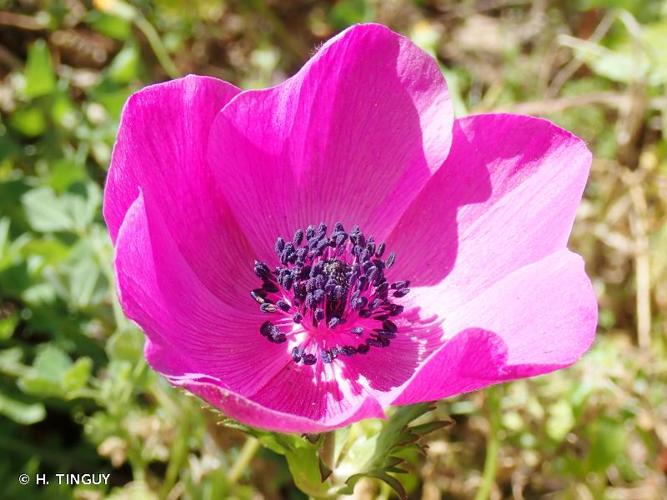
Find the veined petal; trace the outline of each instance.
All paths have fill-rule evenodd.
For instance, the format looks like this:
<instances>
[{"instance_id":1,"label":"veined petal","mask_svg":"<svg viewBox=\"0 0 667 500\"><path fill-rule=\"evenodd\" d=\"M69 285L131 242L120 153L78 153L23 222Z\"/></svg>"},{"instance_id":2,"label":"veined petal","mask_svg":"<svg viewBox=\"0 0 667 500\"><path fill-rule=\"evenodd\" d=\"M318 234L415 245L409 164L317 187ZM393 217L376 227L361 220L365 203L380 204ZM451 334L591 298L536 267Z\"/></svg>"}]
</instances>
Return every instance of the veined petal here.
<instances>
[{"instance_id":1,"label":"veined petal","mask_svg":"<svg viewBox=\"0 0 667 500\"><path fill-rule=\"evenodd\" d=\"M345 31L325 44L295 76L271 89L246 91L236 97L219 113L211 133L209 156L229 205L262 259L269 258L275 235L290 234L297 228L323 221L332 224L338 220L349 226L357 224L378 238L384 238L408 205L442 163L450 147L453 116L446 84L436 62L407 39L380 25L357 25Z\"/></svg>"},{"instance_id":2,"label":"veined petal","mask_svg":"<svg viewBox=\"0 0 667 500\"><path fill-rule=\"evenodd\" d=\"M385 352L375 351L375 360L365 367L356 368L347 357L344 362L315 367L293 364L287 345L267 342L259 333L259 326L268 318L263 313L228 306L204 287L182 257L170 235L156 203L141 193L128 211L117 237L115 265L121 303L127 316L136 321L148 335L144 354L150 365L174 384L184 387L208 401L232 417L257 426L287 432L319 432L343 426L362 418L383 417L383 410L401 383L406 381L420 360L433 350L436 344L420 338L403 338ZM371 368L384 361L403 368L390 375L375 377ZM427 330L433 341L441 336L439 330ZM253 301L247 294L239 300ZM360 376L369 377L361 382Z\"/></svg>"},{"instance_id":3,"label":"veined petal","mask_svg":"<svg viewBox=\"0 0 667 500\"><path fill-rule=\"evenodd\" d=\"M370 398L361 399L357 402L346 406L345 411L325 420L321 419L317 420L291 412L289 406L285 406L285 411L269 408L250 399L239 395L221 386L217 380L205 377L170 377L170 381L175 385L182 387L199 396L214 406L222 410L225 414L246 424L278 432L311 433L324 432L342 427L366 418L384 418L384 410L374 399ZM292 395L296 397L296 392L300 387L296 386ZM281 389L280 394L284 395L285 391Z\"/></svg>"},{"instance_id":4,"label":"veined petal","mask_svg":"<svg viewBox=\"0 0 667 500\"><path fill-rule=\"evenodd\" d=\"M545 120L520 115L493 114L467 117L456 121L452 151L442 167L402 217L388 241L388 246L397 252L396 273L412 281L414 286L438 285L442 301L449 309L455 309L512 271L544 257L566 245L590 168L591 156L583 140Z\"/></svg>"},{"instance_id":5,"label":"veined petal","mask_svg":"<svg viewBox=\"0 0 667 500\"><path fill-rule=\"evenodd\" d=\"M105 188L104 214L112 239L116 240L120 226L129 208L141 191L159 204L169 231L188 263L206 286L224 300L234 303L239 294L247 292L252 283L252 256L248 251L248 244L231 216L206 160L206 146L211 125L218 112L240 90L230 84L214 78L191 75L180 79L147 87L132 95L124 108Z\"/></svg>"},{"instance_id":6,"label":"veined petal","mask_svg":"<svg viewBox=\"0 0 667 500\"><path fill-rule=\"evenodd\" d=\"M138 323L151 341L151 348L146 351L148 362L159 372L171 375L204 374L218 378L231 390L250 393L265 385L291 359L283 347L264 341L259 350L256 345L262 341L258 328L265 319L247 293L237 298L239 307L232 307L222 302L204 286L186 262L171 238L156 201L142 194L135 201L128 212L120 229L116 243L115 265L120 301L126 315ZM250 307L241 307L246 300Z\"/></svg>"},{"instance_id":7,"label":"veined petal","mask_svg":"<svg viewBox=\"0 0 667 500\"><path fill-rule=\"evenodd\" d=\"M443 320L443 328L449 340L421 366L394 404L402 404L439 399L504 381L547 373L570 365L580 358L593 342L597 321L597 306L595 294L580 257L566 250L560 250L534 263L516 270L456 309L450 310L442 303L439 291L435 287L423 292L419 299L426 311L438 311Z\"/></svg>"}]
</instances>

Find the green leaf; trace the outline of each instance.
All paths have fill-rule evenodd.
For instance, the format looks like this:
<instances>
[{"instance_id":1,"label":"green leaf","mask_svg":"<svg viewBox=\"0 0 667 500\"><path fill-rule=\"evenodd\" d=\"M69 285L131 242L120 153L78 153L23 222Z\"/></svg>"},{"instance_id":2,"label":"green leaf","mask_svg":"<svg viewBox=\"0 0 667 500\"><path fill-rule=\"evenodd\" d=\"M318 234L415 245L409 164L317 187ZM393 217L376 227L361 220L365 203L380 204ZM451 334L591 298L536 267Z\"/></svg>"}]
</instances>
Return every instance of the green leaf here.
<instances>
[{"instance_id":1,"label":"green leaf","mask_svg":"<svg viewBox=\"0 0 667 500\"><path fill-rule=\"evenodd\" d=\"M57 125L67 130L74 130L81 122L81 113L77 108L68 95L64 92L57 92L54 96L51 106L50 113L53 120Z\"/></svg>"},{"instance_id":2,"label":"green leaf","mask_svg":"<svg viewBox=\"0 0 667 500\"><path fill-rule=\"evenodd\" d=\"M0 220L0 270L5 266L3 264L7 263L10 259L9 254L10 253L9 248L10 240L9 235L10 221L9 217L2 217Z\"/></svg>"},{"instance_id":3,"label":"green leaf","mask_svg":"<svg viewBox=\"0 0 667 500\"><path fill-rule=\"evenodd\" d=\"M363 477L376 478L388 484L400 498L406 498L407 494L401 482L391 474L405 472L397 466L404 461L401 455L408 451L423 451L422 446L419 441L420 437L450 424L450 421L436 421L410 426L412 422L434 409L433 403L424 403L410 406L399 407L385 424L379 434L366 439L358 438L349 450L339 467L342 470L355 470L359 471L350 475L346 481L346 485L339 490L339 494L352 494L356 483Z\"/></svg>"},{"instance_id":4,"label":"green leaf","mask_svg":"<svg viewBox=\"0 0 667 500\"><path fill-rule=\"evenodd\" d=\"M5 317L0 317L0 340L6 340L10 338L13 334L19 321L19 317L17 313L12 313Z\"/></svg>"},{"instance_id":5,"label":"green leaf","mask_svg":"<svg viewBox=\"0 0 667 500\"><path fill-rule=\"evenodd\" d=\"M48 48L44 40L39 39L28 50L27 60L24 73L25 79L24 95L30 99L52 93L56 87L56 78Z\"/></svg>"},{"instance_id":6,"label":"green leaf","mask_svg":"<svg viewBox=\"0 0 667 500\"><path fill-rule=\"evenodd\" d=\"M412 433L422 436L441 429L452 425L454 421L450 420L444 421L434 421L419 425L413 426L409 428Z\"/></svg>"},{"instance_id":7,"label":"green leaf","mask_svg":"<svg viewBox=\"0 0 667 500\"><path fill-rule=\"evenodd\" d=\"M144 341L143 335L138 329L128 329L126 330L120 330L114 333L109 339L106 344L106 351L110 358L119 359L135 362L141 359Z\"/></svg>"},{"instance_id":8,"label":"green leaf","mask_svg":"<svg viewBox=\"0 0 667 500\"><path fill-rule=\"evenodd\" d=\"M262 445L279 454L285 456L294 482L300 490L313 497L323 497L328 496L329 484L323 481L323 477L331 473L328 468L324 468L318 453L323 440L321 434L314 440L312 435L299 435L270 432L252 428L228 418L223 418L222 423L226 426L241 430L258 439Z\"/></svg>"},{"instance_id":9,"label":"green leaf","mask_svg":"<svg viewBox=\"0 0 667 500\"><path fill-rule=\"evenodd\" d=\"M131 35L131 23L127 20L120 17L97 11L88 13L90 14L86 17L88 22L94 30L112 38L123 41L128 39Z\"/></svg>"},{"instance_id":10,"label":"green leaf","mask_svg":"<svg viewBox=\"0 0 667 500\"><path fill-rule=\"evenodd\" d=\"M408 445L417 441L417 436L411 433L408 427L408 424L419 417L433 410L434 406L430 403L423 403L415 405L399 407L384 427L378 437L378 440L373 459L376 464L383 463L394 449Z\"/></svg>"},{"instance_id":11,"label":"green leaf","mask_svg":"<svg viewBox=\"0 0 667 500\"><path fill-rule=\"evenodd\" d=\"M613 81L627 84L635 81L645 79L650 85L660 85L667 82L667 54L662 49L667 39L667 21L660 21L646 25L642 25L636 39L625 31L621 39L610 48L593 42L572 37L562 37L563 44L572 48L576 57L583 61L597 74Z\"/></svg>"},{"instance_id":12,"label":"green leaf","mask_svg":"<svg viewBox=\"0 0 667 500\"><path fill-rule=\"evenodd\" d=\"M646 60L638 60L635 54L625 51L614 51L595 43L585 40L571 38L567 38L564 44L573 48L576 57L584 62L597 74L618 82L627 83L645 75L648 69L648 64Z\"/></svg>"},{"instance_id":13,"label":"green leaf","mask_svg":"<svg viewBox=\"0 0 667 500\"><path fill-rule=\"evenodd\" d=\"M64 193L61 197L61 202L73 223L76 229L82 230L88 227L93 221L97 215L102 200L101 191L98 185L92 182L86 182L85 187L79 186L79 190Z\"/></svg>"},{"instance_id":14,"label":"green leaf","mask_svg":"<svg viewBox=\"0 0 667 500\"><path fill-rule=\"evenodd\" d=\"M67 354L59 348L52 344L48 344L40 350L35 359L33 367L40 376L56 381L60 381L72 364L71 360Z\"/></svg>"},{"instance_id":15,"label":"green leaf","mask_svg":"<svg viewBox=\"0 0 667 500\"><path fill-rule=\"evenodd\" d=\"M63 386L67 394L71 396L75 394L78 390L86 386L92 372L92 360L87 357L81 357L67 370L63 377Z\"/></svg>"},{"instance_id":16,"label":"green leaf","mask_svg":"<svg viewBox=\"0 0 667 500\"><path fill-rule=\"evenodd\" d=\"M323 482L320 467L320 461L317 454L317 447L311 445L289 450L285 455L293 480L300 490L314 497L325 497L329 488L328 484Z\"/></svg>"},{"instance_id":17,"label":"green leaf","mask_svg":"<svg viewBox=\"0 0 667 500\"><path fill-rule=\"evenodd\" d=\"M123 48L116 56L112 62L108 70L108 75L111 80L117 83L125 84L136 80L139 71L140 57L138 49L133 43Z\"/></svg>"},{"instance_id":18,"label":"green leaf","mask_svg":"<svg viewBox=\"0 0 667 500\"><path fill-rule=\"evenodd\" d=\"M373 471L367 474L368 477L374 477L384 482L389 485L402 500L407 499L407 493L404 487L401 482L394 477L384 471L380 470L378 471Z\"/></svg>"},{"instance_id":19,"label":"green leaf","mask_svg":"<svg viewBox=\"0 0 667 500\"><path fill-rule=\"evenodd\" d=\"M602 472L617 461L623 454L626 449L627 437L627 429L622 422L616 422L602 418L592 424L592 429L591 444L587 458L588 464L587 470Z\"/></svg>"},{"instance_id":20,"label":"green leaf","mask_svg":"<svg viewBox=\"0 0 667 500\"><path fill-rule=\"evenodd\" d=\"M62 192L74 183L82 181L86 178L86 173L84 167L71 160L65 159L61 159L54 162L49 169L49 184L56 192Z\"/></svg>"},{"instance_id":21,"label":"green leaf","mask_svg":"<svg viewBox=\"0 0 667 500\"><path fill-rule=\"evenodd\" d=\"M31 368L18 381L19 388L26 393L41 396L64 396L66 390L63 384L65 377L72 365L72 362L68 355L52 344L49 344L40 350Z\"/></svg>"},{"instance_id":22,"label":"green leaf","mask_svg":"<svg viewBox=\"0 0 667 500\"><path fill-rule=\"evenodd\" d=\"M29 368L21 362L24 353L20 347L14 347L6 349L0 351L0 373L14 377L19 376L29 370Z\"/></svg>"},{"instance_id":23,"label":"green leaf","mask_svg":"<svg viewBox=\"0 0 667 500\"><path fill-rule=\"evenodd\" d=\"M64 193L58 197L50 187L41 187L29 191L22 196L22 202L28 222L33 229L40 232L75 231L81 231L88 227L96 216L101 202L101 192L99 186L89 181L85 186L78 190Z\"/></svg>"},{"instance_id":24,"label":"green leaf","mask_svg":"<svg viewBox=\"0 0 667 500\"><path fill-rule=\"evenodd\" d=\"M549 408L549 415L546 424L546 432L552 439L558 442L562 441L571 430L575 423L575 418L571 407L568 401L564 400L560 400L554 404Z\"/></svg>"},{"instance_id":25,"label":"green leaf","mask_svg":"<svg viewBox=\"0 0 667 500\"><path fill-rule=\"evenodd\" d=\"M39 266L46 265L56 265L62 263L68 255L70 248L60 240L51 236L46 236L42 238L35 238L28 241L21 248L21 254L26 260L30 260L31 269L35 269Z\"/></svg>"},{"instance_id":26,"label":"green leaf","mask_svg":"<svg viewBox=\"0 0 667 500\"><path fill-rule=\"evenodd\" d=\"M7 395L0 392L0 413L17 423L23 425L30 425L38 422L44 419L46 415L46 411L42 403L36 403L28 404L12 398Z\"/></svg>"},{"instance_id":27,"label":"green leaf","mask_svg":"<svg viewBox=\"0 0 667 500\"><path fill-rule=\"evenodd\" d=\"M91 258L85 258L74 262L69 272L69 300L75 307L82 308L91 305L93 295L95 291L101 272L100 268L96 261Z\"/></svg>"},{"instance_id":28,"label":"green leaf","mask_svg":"<svg viewBox=\"0 0 667 500\"><path fill-rule=\"evenodd\" d=\"M369 2L362 0L338 0L329 13L329 17L332 23L338 28L344 28L353 24L371 20L373 17L373 10Z\"/></svg>"},{"instance_id":29,"label":"green leaf","mask_svg":"<svg viewBox=\"0 0 667 500\"><path fill-rule=\"evenodd\" d=\"M28 222L33 229L40 232L45 232L66 231L73 228L74 224L62 203L55 194L52 189L45 187L40 187L32 190L24 194L22 198L22 202Z\"/></svg>"},{"instance_id":30,"label":"green leaf","mask_svg":"<svg viewBox=\"0 0 667 500\"><path fill-rule=\"evenodd\" d=\"M12 127L22 134L28 137L36 137L42 134L46 130L47 124L44 113L38 107L30 107L16 110L9 118L9 122Z\"/></svg>"}]
</instances>

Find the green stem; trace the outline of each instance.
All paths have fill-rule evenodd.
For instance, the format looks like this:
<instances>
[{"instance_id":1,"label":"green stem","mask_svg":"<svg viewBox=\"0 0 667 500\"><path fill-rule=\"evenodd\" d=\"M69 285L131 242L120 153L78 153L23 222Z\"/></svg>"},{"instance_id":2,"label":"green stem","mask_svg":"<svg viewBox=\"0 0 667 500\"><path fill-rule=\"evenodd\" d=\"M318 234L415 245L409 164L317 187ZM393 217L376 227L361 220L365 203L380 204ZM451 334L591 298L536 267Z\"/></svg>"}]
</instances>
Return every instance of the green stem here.
<instances>
[{"instance_id":1,"label":"green stem","mask_svg":"<svg viewBox=\"0 0 667 500\"><path fill-rule=\"evenodd\" d=\"M230 485L237 483L243 473L249 465L260 447L260 443L256 438L249 436L240 451L237 459L228 474L227 478Z\"/></svg>"},{"instance_id":2,"label":"green stem","mask_svg":"<svg viewBox=\"0 0 667 500\"><path fill-rule=\"evenodd\" d=\"M323 441L322 445L320 449L320 458L325 465L332 471L334 470L335 466L335 451L336 441L335 430L330 432L324 433L323 437Z\"/></svg>"},{"instance_id":3,"label":"green stem","mask_svg":"<svg viewBox=\"0 0 667 500\"><path fill-rule=\"evenodd\" d=\"M188 438L189 432L185 431L190 427L184 424L181 431L177 437L175 442L172 447L165 478L159 493L159 498L164 499L168 498L170 492L177 480L182 466L186 459L188 451Z\"/></svg>"},{"instance_id":4,"label":"green stem","mask_svg":"<svg viewBox=\"0 0 667 500\"><path fill-rule=\"evenodd\" d=\"M170 57L167 50L160 37L157 31L149 21L144 17L139 9L134 7L133 5L122 0L115 0L111 2L100 2L99 8L104 11L111 13L133 23L143 34L146 38L158 61L170 78L176 78L180 76L177 69Z\"/></svg>"},{"instance_id":5,"label":"green stem","mask_svg":"<svg viewBox=\"0 0 667 500\"><path fill-rule=\"evenodd\" d=\"M482 481L479 489L474 500L487 500L495 483L500 447L500 440L499 436L500 426L500 405L501 399L500 388L489 388L487 392L489 411L489 417L490 427L488 439Z\"/></svg>"},{"instance_id":6,"label":"green stem","mask_svg":"<svg viewBox=\"0 0 667 500\"><path fill-rule=\"evenodd\" d=\"M143 16L139 15L134 19L135 26L143 33L156 56L160 64L170 78L177 78L180 76L178 71L170 57L167 50L154 27L143 17Z\"/></svg>"}]
</instances>

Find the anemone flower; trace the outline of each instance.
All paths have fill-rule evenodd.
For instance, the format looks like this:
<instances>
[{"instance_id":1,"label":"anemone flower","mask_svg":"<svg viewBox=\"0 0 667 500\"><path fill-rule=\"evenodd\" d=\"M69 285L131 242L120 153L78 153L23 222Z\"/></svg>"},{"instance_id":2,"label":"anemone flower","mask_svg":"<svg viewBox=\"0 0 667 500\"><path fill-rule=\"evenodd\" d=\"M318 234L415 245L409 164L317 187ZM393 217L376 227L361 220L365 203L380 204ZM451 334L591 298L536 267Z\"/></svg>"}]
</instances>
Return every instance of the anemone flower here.
<instances>
[{"instance_id":1,"label":"anemone flower","mask_svg":"<svg viewBox=\"0 0 667 500\"><path fill-rule=\"evenodd\" d=\"M174 384L196 394L231 417L252 426L286 432L323 432L369 417L383 417L386 407L439 399L510 380L546 373L571 365L591 346L597 321L596 299L581 258L566 247L591 164L591 155L582 140L546 120L511 114L487 114L455 119L446 83L436 62L407 39L380 25L359 25L348 29L324 44L296 75L269 89L243 91L217 78L191 76L147 87L131 96L124 109L105 189L104 214L115 248L115 269L122 310L146 332L145 356L150 366Z\"/></svg>"}]
</instances>

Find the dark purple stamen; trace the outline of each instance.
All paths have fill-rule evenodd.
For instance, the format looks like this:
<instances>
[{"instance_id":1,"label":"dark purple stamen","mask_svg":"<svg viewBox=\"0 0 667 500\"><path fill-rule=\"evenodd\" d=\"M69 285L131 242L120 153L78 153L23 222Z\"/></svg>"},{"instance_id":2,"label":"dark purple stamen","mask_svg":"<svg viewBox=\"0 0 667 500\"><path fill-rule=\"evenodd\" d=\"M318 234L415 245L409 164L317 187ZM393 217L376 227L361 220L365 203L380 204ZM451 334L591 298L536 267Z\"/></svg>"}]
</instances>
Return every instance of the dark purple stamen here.
<instances>
[{"instance_id":1,"label":"dark purple stamen","mask_svg":"<svg viewBox=\"0 0 667 500\"><path fill-rule=\"evenodd\" d=\"M275 305L280 309L283 311L288 312L290 309L290 305L285 301L281 299L282 300L278 300Z\"/></svg>"},{"instance_id":2,"label":"dark purple stamen","mask_svg":"<svg viewBox=\"0 0 667 500\"><path fill-rule=\"evenodd\" d=\"M365 354L370 350L370 346L367 344L362 344L358 346L357 347L357 352L361 354Z\"/></svg>"},{"instance_id":3,"label":"dark purple stamen","mask_svg":"<svg viewBox=\"0 0 667 500\"><path fill-rule=\"evenodd\" d=\"M303 363L306 365L313 365L316 363L317 359L315 355L313 354L304 354L303 359Z\"/></svg>"},{"instance_id":4,"label":"dark purple stamen","mask_svg":"<svg viewBox=\"0 0 667 500\"><path fill-rule=\"evenodd\" d=\"M260 304L260 309L262 312L273 313L277 310L275 305L267 302Z\"/></svg>"},{"instance_id":5,"label":"dark purple stamen","mask_svg":"<svg viewBox=\"0 0 667 500\"><path fill-rule=\"evenodd\" d=\"M279 265L272 269L265 262L255 261L254 272L261 280L261 287L252 290L250 295L258 304L262 312L271 313L279 319L264 322L260 328L260 334L273 343L284 343L294 335L310 332L312 336L299 345L290 345L290 351L293 362L313 366L319 358L323 363L331 363L339 356L351 356L368 353L371 347L382 348L388 347L400 328L391 319L403 313L404 306L392 302L409 294L409 281L388 281L384 273L393 266L396 257L393 251L384 259L386 243L376 243L373 237L364 235L358 226L354 226L350 232L346 232L342 223L336 222L329 234L325 223L296 230L291 239L277 238L274 247ZM362 342L355 346L342 342L336 346L318 349L318 342L312 339L322 335L330 335L334 346L341 335Z\"/></svg>"}]
</instances>

